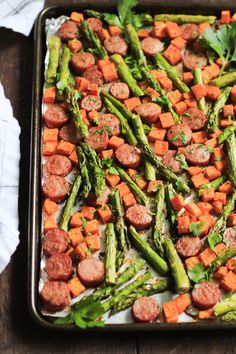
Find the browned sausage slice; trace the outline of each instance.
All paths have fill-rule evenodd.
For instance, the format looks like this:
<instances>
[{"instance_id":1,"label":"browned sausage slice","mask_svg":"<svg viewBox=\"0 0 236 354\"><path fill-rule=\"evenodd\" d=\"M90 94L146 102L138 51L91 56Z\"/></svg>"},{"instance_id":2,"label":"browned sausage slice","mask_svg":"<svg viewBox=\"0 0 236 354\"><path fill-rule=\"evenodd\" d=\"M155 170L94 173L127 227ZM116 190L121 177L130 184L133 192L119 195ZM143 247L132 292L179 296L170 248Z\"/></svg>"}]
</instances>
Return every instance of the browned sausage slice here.
<instances>
[{"instance_id":1,"label":"browned sausage slice","mask_svg":"<svg viewBox=\"0 0 236 354\"><path fill-rule=\"evenodd\" d=\"M137 204L135 204L135 205L128 208L125 215L127 222L132 225L138 230L143 230L148 228L151 226L152 220L151 214L147 207Z\"/></svg>"},{"instance_id":2,"label":"browned sausage slice","mask_svg":"<svg viewBox=\"0 0 236 354\"><path fill-rule=\"evenodd\" d=\"M74 122L69 122L71 123L67 124L60 129L59 134L60 139L64 140L65 141L71 142L73 144L78 145L80 141L81 138L79 132L76 127Z\"/></svg>"},{"instance_id":3,"label":"browned sausage slice","mask_svg":"<svg viewBox=\"0 0 236 354\"><path fill-rule=\"evenodd\" d=\"M197 67L201 67L201 68L207 65L207 58L205 54L200 52L197 52L191 49L186 49L183 54L183 61L185 68L189 69L187 70L192 70Z\"/></svg>"},{"instance_id":4,"label":"browned sausage slice","mask_svg":"<svg viewBox=\"0 0 236 354\"><path fill-rule=\"evenodd\" d=\"M104 44L104 46L110 55L111 54L121 54L119 55L124 56L127 54L128 46L124 39L120 36L118 35L114 35L116 36L112 36L106 39L105 40L103 44Z\"/></svg>"},{"instance_id":5,"label":"browned sausage slice","mask_svg":"<svg viewBox=\"0 0 236 354\"><path fill-rule=\"evenodd\" d=\"M91 30L97 33L101 30L103 26L102 21L94 17L91 17L89 18L85 21L89 26Z\"/></svg>"},{"instance_id":6,"label":"browned sausage slice","mask_svg":"<svg viewBox=\"0 0 236 354\"><path fill-rule=\"evenodd\" d=\"M154 298L148 297L139 297L134 303L132 307L132 314L134 318L135 321L144 323L151 322L156 320L160 313L160 308L157 302Z\"/></svg>"},{"instance_id":7,"label":"browned sausage slice","mask_svg":"<svg viewBox=\"0 0 236 354\"><path fill-rule=\"evenodd\" d=\"M52 229L47 232L43 239L43 243L42 248L43 246L43 252L46 256L50 256L57 253L62 253L66 251L68 247L68 236L66 232L60 229Z\"/></svg>"},{"instance_id":8,"label":"browned sausage slice","mask_svg":"<svg viewBox=\"0 0 236 354\"><path fill-rule=\"evenodd\" d=\"M215 306L220 299L220 295L221 295L219 288L215 283L207 281L205 281L198 284L197 283L197 287L194 288L192 292L192 299L195 306L200 309L204 310L212 307Z\"/></svg>"},{"instance_id":9,"label":"browned sausage slice","mask_svg":"<svg viewBox=\"0 0 236 354\"><path fill-rule=\"evenodd\" d=\"M203 128L206 122L206 117L204 113L200 110L197 108L190 108L181 116L182 122L188 124L193 131L197 131Z\"/></svg>"},{"instance_id":10,"label":"browned sausage slice","mask_svg":"<svg viewBox=\"0 0 236 354\"><path fill-rule=\"evenodd\" d=\"M88 95L82 99L81 104L81 108L87 110L85 111L90 111L94 110L99 111L102 109L102 103L101 99L97 96L92 95Z\"/></svg>"},{"instance_id":11,"label":"browned sausage slice","mask_svg":"<svg viewBox=\"0 0 236 354\"><path fill-rule=\"evenodd\" d=\"M46 166L47 172L53 175L64 176L68 175L71 170L72 166L72 164L68 157L61 155L52 155L47 159Z\"/></svg>"},{"instance_id":12,"label":"browned sausage slice","mask_svg":"<svg viewBox=\"0 0 236 354\"><path fill-rule=\"evenodd\" d=\"M209 164L210 158L210 152L207 146L206 146L199 144L191 144L185 148L185 155L186 159L190 164L195 165L205 166Z\"/></svg>"},{"instance_id":13,"label":"browned sausage slice","mask_svg":"<svg viewBox=\"0 0 236 354\"><path fill-rule=\"evenodd\" d=\"M109 114L102 114L99 120L99 126L107 127L106 128L109 136L114 136L112 135L119 136L121 132L120 120L114 115L112 114L107 113Z\"/></svg>"},{"instance_id":14,"label":"browned sausage slice","mask_svg":"<svg viewBox=\"0 0 236 354\"><path fill-rule=\"evenodd\" d=\"M77 272L78 276L83 284L88 287L96 286L100 284L103 281L105 272L104 265L102 261L98 259L94 258L90 258L82 261L78 264L77 268Z\"/></svg>"},{"instance_id":15,"label":"browned sausage slice","mask_svg":"<svg viewBox=\"0 0 236 354\"><path fill-rule=\"evenodd\" d=\"M120 100L125 100L129 98L130 94L130 90L127 84L122 82L116 82L118 83L114 83L111 85L110 92L114 97Z\"/></svg>"},{"instance_id":16,"label":"browned sausage slice","mask_svg":"<svg viewBox=\"0 0 236 354\"><path fill-rule=\"evenodd\" d=\"M189 144L190 144L192 137L192 131L188 124L180 124L179 125L175 125L170 128L167 133L167 138L170 143L176 148L185 146Z\"/></svg>"},{"instance_id":17,"label":"browned sausage slice","mask_svg":"<svg viewBox=\"0 0 236 354\"><path fill-rule=\"evenodd\" d=\"M69 21L65 21L61 26L58 32L59 35L62 41L66 41L71 40L74 38L78 37L78 27L76 22L68 20Z\"/></svg>"},{"instance_id":18,"label":"browned sausage slice","mask_svg":"<svg viewBox=\"0 0 236 354\"><path fill-rule=\"evenodd\" d=\"M158 118L161 112L161 107L157 104L152 102L148 102L140 105L135 108L136 113L140 115L145 124L151 124L155 122Z\"/></svg>"},{"instance_id":19,"label":"browned sausage slice","mask_svg":"<svg viewBox=\"0 0 236 354\"><path fill-rule=\"evenodd\" d=\"M49 280L52 280L65 281L69 280L72 274L72 262L71 257L64 253L56 253L58 254L54 254L51 256L46 260L45 269L46 272Z\"/></svg>"},{"instance_id":20,"label":"browned sausage slice","mask_svg":"<svg viewBox=\"0 0 236 354\"><path fill-rule=\"evenodd\" d=\"M85 142L92 148L98 152L100 152L107 147L109 139L108 133L106 129L104 127L100 126L96 127L93 127L89 129L89 133L87 137L85 138Z\"/></svg>"},{"instance_id":21,"label":"browned sausage slice","mask_svg":"<svg viewBox=\"0 0 236 354\"><path fill-rule=\"evenodd\" d=\"M195 236L183 236L179 238L176 244L176 249L180 256L184 257L188 257L195 256L199 253L200 249L201 249L202 243L200 238Z\"/></svg>"},{"instance_id":22,"label":"browned sausage slice","mask_svg":"<svg viewBox=\"0 0 236 354\"><path fill-rule=\"evenodd\" d=\"M231 247L236 245L236 228L231 227L226 229L223 235L224 242L225 242L227 246Z\"/></svg>"},{"instance_id":23,"label":"browned sausage slice","mask_svg":"<svg viewBox=\"0 0 236 354\"><path fill-rule=\"evenodd\" d=\"M70 292L68 287L66 283L59 281L46 281L44 285L40 295L45 309L52 312L61 311L68 307L70 303Z\"/></svg>"},{"instance_id":24,"label":"browned sausage slice","mask_svg":"<svg viewBox=\"0 0 236 354\"><path fill-rule=\"evenodd\" d=\"M138 168L141 162L141 151L136 147L125 143L118 147L115 152L115 156L121 165L127 168L131 168L134 169Z\"/></svg>"},{"instance_id":25,"label":"browned sausage slice","mask_svg":"<svg viewBox=\"0 0 236 354\"><path fill-rule=\"evenodd\" d=\"M94 84L98 86L102 86L103 84L103 76L101 72L95 68L92 68L94 67L88 69L83 73L83 77L87 79L90 83L90 84Z\"/></svg>"},{"instance_id":26,"label":"browned sausage slice","mask_svg":"<svg viewBox=\"0 0 236 354\"><path fill-rule=\"evenodd\" d=\"M66 124L68 122L69 118L69 116L67 112L64 108L57 104L53 104L45 111L44 115L44 119L45 123L48 128L59 128Z\"/></svg>"},{"instance_id":27,"label":"browned sausage slice","mask_svg":"<svg viewBox=\"0 0 236 354\"><path fill-rule=\"evenodd\" d=\"M55 202L59 202L64 200L68 194L69 190L69 185L67 181L62 177L61 176L51 175L44 182L42 188L43 194L45 198L48 198Z\"/></svg>"},{"instance_id":28,"label":"browned sausage slice","mask_svg":"<svg viewBox=\"0 0 236 354\"><path fill-rule=\"evenodd\" d=\"M95 64L95 60L94 56L90 53L86 52L81 52L83 53L74 53L72 56L71 61L71 65L75 72L81 74L79 73L83 72L88 69L93 65Z\"/></svg>"},{"instance_id":29,"label":"browned sausage slice","mask_svg":"<svg viewBox=\"0 0 236 354\"><path fill-rule=\"evenodd\" d=\"M164 44L159 39L155 38L149 36L142 40L141 45L144 52L147 56L152 56L156 54L157 53L162 52L164 48Z\"/></svg>"},{"instance_id":30,"label":"browned sausage slice","mask_svg":"<svg viewBox=\"0 0 236 354\"><path fill-rule=\"evenodd\" d=\"M182 24L184 25L180 26L181 33L181 37L187 41L190 42L198 38L199 34L199 29L197 25L195 24Z\"/></svg>"},{"instance_id":31,"label":"browned sausage slice","mask_svg":"<svg viewBox=\"0 0 236 354\"><path fill-rule=\"evenodd\" d=\"M176 153L176 151L170 150L169 149L162 157L162 161L165 166L171 169L176 174L180 174L184 171L183 170L180 165L180 161L179 161L175 159Z\"/></svg>"}]
</instances>

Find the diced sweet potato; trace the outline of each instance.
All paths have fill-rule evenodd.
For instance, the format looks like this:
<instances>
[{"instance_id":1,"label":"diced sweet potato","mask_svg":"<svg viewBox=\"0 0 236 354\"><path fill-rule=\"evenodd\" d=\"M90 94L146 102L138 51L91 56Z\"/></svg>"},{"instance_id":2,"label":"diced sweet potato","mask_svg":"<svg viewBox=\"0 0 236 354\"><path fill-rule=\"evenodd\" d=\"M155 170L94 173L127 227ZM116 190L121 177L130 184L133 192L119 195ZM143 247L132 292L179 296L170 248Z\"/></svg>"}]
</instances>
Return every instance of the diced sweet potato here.
<instances>
[{"instance_id":1,"label":"diced sweet potato","mask_svg":"<svg viewBox=\"0 0 236 354\"><path fill-rule=\"evenodd\" d=\"M85 288L83 284L82 284L78 278L79 277L73 277L73 278L69 280L67 284L69 288L70 292L72 298L76 297L85 290Z\"/></svg>"}]
</instances>

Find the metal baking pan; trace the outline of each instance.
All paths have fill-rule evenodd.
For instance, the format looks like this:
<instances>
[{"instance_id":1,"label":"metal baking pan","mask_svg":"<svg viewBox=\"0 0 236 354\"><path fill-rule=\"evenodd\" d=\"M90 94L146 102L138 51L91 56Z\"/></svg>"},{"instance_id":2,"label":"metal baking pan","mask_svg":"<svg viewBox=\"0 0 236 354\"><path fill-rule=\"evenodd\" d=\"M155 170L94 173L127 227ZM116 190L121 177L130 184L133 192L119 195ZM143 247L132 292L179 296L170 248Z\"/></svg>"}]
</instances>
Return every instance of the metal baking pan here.
<instances>
[{"instance_id":1,"label":"metal baking pan","mask_svg":"<svg viewBox=\"0 0 236 354\"><path fill-rule=\"evenodd\" d=\"M93 3L82 2L78 6L72 5L55 6L44 9L39 15L35 27L34 39L35 41L35 58L33 82L33 93L31 123L31 148L29 190L28 238L28 305L31 316L39 325L47 329L66 331L82 331L71 325L55 325L50 318L44 316L40 313L38 292L39 272L41 244L40 239L41 216L42 212L41 203L41 131L42 125L41 112L42 90L44 79L44 60L46 51L45 22L47 18L58 17L62 15L68 15L73 11L82 11L87 8L94 9L100 11L112 12L116 9L114 2L109 4L101 1L97 1ZM142 1L135 11L140 12L148 11L152 15L159 13L184 13L214 15L219 15L222 9L236 10L231 0L225 0L222 4L222 0L191 0L187 1L179 0L160 0L157 2L154 0ZM135 323L119 324L109 324L102 328L90 329L88 331L97 331L101 332L114 331L132 331L197 330L236 329L236 323L219 321L202 321L200 322L168 324L170 323L152 323L143 325Z\"/></svg>"}]
</instances>

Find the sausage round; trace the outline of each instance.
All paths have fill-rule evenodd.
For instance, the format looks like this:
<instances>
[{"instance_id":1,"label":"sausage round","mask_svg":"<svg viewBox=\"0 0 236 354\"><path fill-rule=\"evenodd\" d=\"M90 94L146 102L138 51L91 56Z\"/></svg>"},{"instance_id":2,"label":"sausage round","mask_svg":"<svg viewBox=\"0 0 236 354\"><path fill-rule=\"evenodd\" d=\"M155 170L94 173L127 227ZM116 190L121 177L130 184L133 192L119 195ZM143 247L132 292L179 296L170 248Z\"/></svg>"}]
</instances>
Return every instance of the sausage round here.
<instances>
[{"instance_id":1,"label":"sausage round","mask_svg":"<svg viewBox=\"0 0 236 354\"><path fill-rule=\"evenodd\" d=\"M207 65L207 58L204 53L193 51L195 50L186 49L183 53L183 63L186 69L187 68L188 70L192 70L197 67L201 67L201 68Z\"/></svg>"},{"instance_id":2,"label":"sausage round","mask_svg":"<svg viewBox=\"0 0 236 354\"><path fill-rule=\"evenodd\" d=\"M60 105L57 104L53 104L45 111L44 116L44 121L47 127L50 128L59 128L66 124L68 122L69 118L69 116L65 109L60 106Z\"/></svg>"},{"instance_id":3,"label":"sausage round","mask_svg":"<svg viewBox=\"0 0 236 354\"><path fill-rule=\"evenodd\" d=\"M46 166L47 172L53 175L64 176L68 175L71 170L72 166L72 164L68 157L61 155L52 155L47 159Z\"/></svg>"},{"instance_id":4,"label":"sausage round","mask_svg":"<svg viewBox=\"0 0 236 354\"><path fill-rule=\"evenodd\" d=\"M74 53L72 56L71 61L71 65L73 69L74 69L76 73L80 73L83 72L93 65L95 64L95 59L93 55L91 53L87 52L81 52L83 53L78 52L80 53Z\"/></svg>"},{"instance_id":5,"label":"sausage round","mask_svg":"<svg viewBox=\"0 0 236 354\"><path fill-rule=\"evenodd\" d=\"M78 130L77 129L74 122L69 122L71 123L67 124L60 129L59 134L60 139L64 140L65 141L70 142L73 144L78 145L80 141L81 137Z\"/></svg>"},{"instance_id":6,"label":"sausage round","mask_svg":"<svg viewBox=\"0 0 236 354\"><path fill-rule=\"evenodd\" d=\"M192 137L192 131L188 124L180 124L179 125L175 125L170 128L167 133L167 138L170 143L175 147L177 148L185 146L189 144L190 144Z\"/></svg>"},{"instance_id":7,"label":"sausage round","mask_svg":"<svg viewBox=\"0 0 236 354\"><path fill-rule=\"evenodd\" d=\"M183 236L179 238L176 244L176 249L180 256L184 257L188 257L195 256L199 253L200 249L201 249L202 243L200 238L196 236Z\"/></svg>"},{"instance_id":8,"label":"sausage round","mask_svg":"<svg viewBox=\"0 0 236 354\"><path fill-rule=\"evenodd\" d=\"M100 117L99 122L99 126L107 127L106 128L109 136L119 136L121 132L121 128L119 119L115 116L115 115L107 113L109 114L104 114Z\"/></svg>"},{"instance_id":9,"label":"sausage round","mask_svg":"<svg viewBox=\"0 0 236 354\"><path fill-rule=\"evenodd\" d=\"M115 82L117 83L113 83L110 88L110 92L112 96L120 100L125 100L129 98L130 94L130 90L127 84L122 82Z\"/></svg>"},{"instance_id":10,"label":"sausage round","mask_svg":"<svg viewBox=\"0 0 236 354\"><path fill-rule=\"evenodd\" d=\"M156 54L157 53L162 52L164 48L164 44L159 39L148 36L149 37L147 37L141 41L141 45L144 52L147 56L152 56Z\"/></svg>"},{"instance_id":11,"label":"sausage round","mask_svg":"<svg viewBox=\"0 0 236 354\"><path fill-rule=\"evenodd\" d=\"M65 281L69 280L72 274L72 262L71 257L64 253L56 253L51 256L46 260L45 269L46 272L49 280L52 280Z\"/></svg>"},{"instance_id":12,"label":"sausage round","mask_svg":"<svg viewBox=\"0 0 236 354\"><path fill-rule=\"evenodd\" d=\"M116 150L115 153L116 160L117 159L121 165L127 168L131 168L134 169L138 168L141 162L141 151L136 147L125 143L125 144L120 145Z\"/></svg>"},{"instance_id":13,"label":"sausage round","mask_svg":"<svg viewBox=\"0 0 236 354\"><path fill-rule=\"evenodd\" d=\"M183 170L180 165L180 161L179 161L175 159L176 151L170 150L169 149L162 157L162 161L165 166L171 169L176 174L180 174L184 171Z\"/></svg>"},{"instance_id":14,"label":"sausage round","mask_svg":"<svg viewBox=\"0 0 236 354\"><path fill-rule=\"evenodd\" d=\"M82 261L78 264L77 269L77 273L79 278L84 285L88 287L96 286L98 285L103 281L105 272L104 265L102 261L98 259L94 258L90 258Z\"/></svg>"},{"instance_id":15,"label":"sausage round","mask_svg":"<svg viewBox=\"0 0 236 354\"><path fill-rule=\"evenodd\" d=\"M78 27L76 22L69 20L67 21L65 21L61 26L58 32L59 36L60 36L61 40L67 42L65 41L71 40L77 37L78 37Z\"/></svg>"},{"instance_id":16,"label":"sausage round","mask_svg":"<svg viewBox=\"0 0 236 354\"><path fill-rule=\"evenodd\" d=\"M161 112L161 107L157 104L152 102L148 102L140 105L135 108L136 113L140 115L145 124L151 124L155 122L158 118Z\"/></svg>"},{"instance_id":17,"label":"sausage round","mask_svg":"<svg viewBox=\"0 0 236 354\"><path fill-rule=\"evenodd\" d=\"M102 21L94 17L91 17L89 18L85 21L89 26L91 30L97 33L101 30L103 26Z\"/></svg>"},{"instance_id":18,"label":"sausage round","mask_svg":"<svg viewBox=\"0 0 236 354\"><path fill-rule=\"evenodd\" d=\"M47 232L43 239L43 245L42 243L43 253L47 256L51 256L54 254L58 253L62 253L66 251L68 247L68 236L66 232L58 228L54 229L52 229Z\"/></svg>"},{"instance_id":19,"label":"sausage round","mask_svg":"<svg viewBox=\"0 0 236 354\"><path fill-rule=\"evenodd\" d=\"M94 84L98 86L102 86L103 84L103 76L101 72L95 68L92 68L94 67L88 69L83 73L83 77L87 79L90 83L90 84Z\"/></svg>"},{"instance_id":20,"label":"sausage round","mask_svg":"<svg viewBox=\"0 0 236 354\"><path fill-rule=\"evenodd\" d=\"M220 296L221 294L219 288L215 283L207 281L205 281L200 283L193 289L192 294L192 299L195 306L200 309L205 310L203 309L208 309L216 305L219 300L220 300Z\"/></svg>"},{"instance_id":21,"label":"sausage round","mask_svg":"<svg viewBox=\"0 0 236 354\"><path fill-rule=\"evenodd\" d=\"M107 147L109 139L108 133L106 129L104 129L104 127L99 126L97 127L93 127L89 129L89 133L87 137L85 138L85 142L92 148L96 151L99 152L103 150Z\"/></svg>"},{"instance_id":22,"label":"sausage round","mask_svg":"<svg viewBox=\"0 0 236 354\"><path fill-rule=\"evenodd\" d=\"M197 108L190 108L181 116L182 122L188 124L193 131L197 131L203 128L206 122L206 117L204 113L200 110Z\"/></svg>"},{"instance_id":23,"label":"sausage round","mask_svg":"<svg viewBox=\"0 0 236 354\"><path fill-rule=\"evenodd\" d=\"M128 48L128 46L124 39L120 36L118 35L114 35L116 36L112 36L106 39L105 40L103 44L109 54L119 54L122 56L126 56Z\"/></svg>"},{"instance_id":24,"label":"sausage round","mask_svg":"<svg viewBox=\"0 0 236 354\"><path fill-rule=\"evenodd\" d=\"M224 241L225 242L227 246L231 247L236 245L236 229L232 227L228 228L224 231L223 237Z\"/></svg>"},{"instance_id":25,"label":"sausage round","mask_svg":"<svg viewBox=\"0 0 236 354\"><path fill-rule=\"evenodd\" d=\"M89 194L86 200L86 202L90 205L95 207L103 205L108 203L111 192L110 188L107 186L106 185L104 190L99 197L99 198L96 199L95 193L92 190Z\"/></svg>"},{"instance_id":26,"label":"sausage round","mask_svg":"<svg viewBox=\"0 0 236 354\"><path fill-rule=\"evenodd\" d=\"M125 216L128 223L135 227L138 230L142 230L146 229L150 227L152 222L152 218L150 212L147 207L137 204L135 204L127 209L126 212Z\"/></svg>"},{"instance_id":27,"label":"sausage round","mask_svg":"<svg viewBox=\"0 0 236 354\"><path fill-rule=\"evenodd\" d=\"M132 307L132 314L135 321L144 323L151 322L156 320L160 313L160 308L157 302L154 298L148 297L139 297L134 303Z\"/></svg>"},{"instance_id":28,"label":"sausage round","mask_svg":"<svg viewBox=\"0 0 236 354\"><path fill-rule=\"evenodd\" d=\"M198 38L199 34L199 29L197 25L195 24L182 24L184 25L180 26L181 33L181 37L187 41L190 42Z\"/></svg>"},{"instance_id":29,"label":"sausage round","mask_svg":"<svg viewBox=\"0 0 236 354\"><path fill-rule=\"evenodd\" d=\"M69 190L69 185L67 181L62 177L60 176L52 175L47 178L43 184L42 188L43 194L45 198L48 198L55 202L59 202L64 200L68 194Z\"/></svg>"},{"instance_id":30,"label":"sausage round","mask_svg":"<svg viewBox=\"0 0 236 354\"><path fill-rule=\"evenodd\" d=\"M42 300L45 309L52 312L61 311L65 309L70 303L70 292L68 287L66 283L59 281L49 281L45 282L42 290L40 296Z\"/></svg>"},{"instance_id":31,"label":"sausage round","mask_svg":"<svg viewBox=\"0 0 236 354\"><path fill-rule=\"evenodd\" d=\"M102 103L101 99L97 96L92 95L88 95L82 99L81 104L81 108L87 110L85 111L90 111L94 110L99 111L102 109Z\"/></svg>"},{"instance_id":32,"label":"sausage round","mask_svg":"<svg viewBox=\"0 0 236 354\"><path fill-rule=\"evenodd\" d=\"M189 144L185 149L185 155L186 159L190 164L195 165L205 166L209 164L210 158L210 152L207 146L206 146L199 144Z\"/></svg>"}]
</instances>

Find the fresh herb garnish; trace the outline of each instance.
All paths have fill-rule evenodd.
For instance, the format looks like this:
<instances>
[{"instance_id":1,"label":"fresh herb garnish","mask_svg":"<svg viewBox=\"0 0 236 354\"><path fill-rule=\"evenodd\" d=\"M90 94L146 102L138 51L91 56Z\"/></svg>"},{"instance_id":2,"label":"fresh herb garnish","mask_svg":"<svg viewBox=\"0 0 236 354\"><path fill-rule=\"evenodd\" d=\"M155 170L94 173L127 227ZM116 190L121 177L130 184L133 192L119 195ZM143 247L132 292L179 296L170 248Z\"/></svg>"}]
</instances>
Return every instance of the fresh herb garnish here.
<instances>
[{"instance_id":1,"label":"fresh herb garnish","mask_svg":"<svg viewBox=\"0 0 236 354\"><path fill-rule=\"evenodd\" d=\"M195 283L198 283L203 280L209 280L209 275L207 271L206 271L204 266L202 262L199 263L195 264L194 265L194 266L188 269L188 275L191 280Z\"/></svg>"},{"instance_id":2,"label":"fresh herb garnish","mask_svg":"<svg viewBox=\"0 0 236 354\"><path fill-rule=\"evenodd\" d=\"M106 129L109 135L110 134L111 135L112 134L112 130L110 126L107 126Z\"/></svg>"},{"instance_id":3,"label":"fresh herb garnish","mask_svg":"<svg viewBox=\"0 0 236 354\"><path fill-rule=\"evenodd\" d=\"M142 75L139 69L137 62L132 56L129 55L125 57L125 62L128 66L133 76L136 80L142 80Z\"/></svg>"},{"instance_id":4,"label":"fresh herb garnish","mask_svg":"<svg viewBox=\"0 0 236 354\"><path fill-rule=\"evenodd\" d=\"M110 168L113 162L113 159L111 158L103 158L102 157L101 162L102 167L105 167Z\"/></svg>"},{"instance_id":5,"label":"fresh herb garnish","mask_svg":"<svg viewBox=\"0 0 236 354\"><path fill-rule=\"evenodd\" d=\"M182 132L178 134L170 140L173 142L174 142L179 139L181 139L184 144L186 144L188 142L188 138L187 134L183 131L180 131Z\"/></svg>"},{"instance_id":6,"label":"fresh herb garnish","mask_svg":"<svg viewBox=\"0 0 236 354\"><path fill-rule=\"evenodd\" d=\"M81 219L83 226L86 226L87 224L87 220L83 217L81 217Z\"/></svg>"},{"instance_id":7,"label":"fresh herb garnish","mask_svg":"<svg viewBox=\"0 0 236 354\"><path fill-rule=\"evenodd\" d=\"M180 167L185 170L188 170L189 167L188 166L184 155L182 154L176 154L175 156L175 160L179 161L180 163Z\"/></svg>"},{"instance_id":8,"label":"fresh herb garnish","mask_svg":"<svg viewBox=\"0 0 236 354\"><path fill-rule=\"evenodd\" d=\"M115 175L119 175L119 174L115 167L110 167L109 169L109 173Z\"/></svg>"},{"instance_id":9,"label":"fresh herb garnish","mask_svg":"<svg viewBox=\"0 0 236 354\"><path fill-rule=\"evenodd\" d=\"M214 251L214 249L215 245L222 241L222 236L219 234L211 234L213 235L209 235L207 239L208 241L208 243L211 249Z\"/></svg>"},{"instance_id":10,"label":"fresh herb garnish","mask_svg":"<svg viewBox=\"0 0 236 354\"><path fill-rule=\"evenodd\" d=\"M194 222L191 223L189 228L190 232L192 232L195 236L199 236L201 234L202 228L205 224L205 222L201 221L203 222L198 223Z\"/></svg>"}]
</instances>

